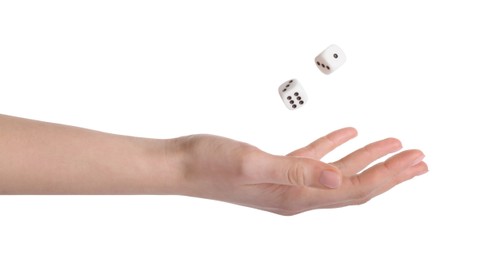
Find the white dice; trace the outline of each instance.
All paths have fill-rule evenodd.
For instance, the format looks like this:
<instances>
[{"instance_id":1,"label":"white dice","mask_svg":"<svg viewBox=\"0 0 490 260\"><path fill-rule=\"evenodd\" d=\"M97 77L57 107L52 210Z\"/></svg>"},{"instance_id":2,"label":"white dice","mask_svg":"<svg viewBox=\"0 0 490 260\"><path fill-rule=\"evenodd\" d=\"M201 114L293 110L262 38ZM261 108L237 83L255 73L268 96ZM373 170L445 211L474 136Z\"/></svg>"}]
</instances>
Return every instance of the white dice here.
<instances>
[{"instance_id":1,"label":"white dice","mask_svg":"<svg viewBox=\"0 0 490 260\"><path fill-rule=\"evenodd\" d=\"M302 86L297 79L291 79L280 85L278 91L281 98L288 109L293 110L297 109L303 106L307 101L307 96L305 91Z\"/></svg>"},{"instance_id":2,"label":"white dice","mask_svg":"<svg viewBox=\"0 0 490 260\"><path fill-rule=\"evenodd\" d=\"M338 46L333 44L328 47L315 58L315 62L318 68L325 74L329 74L336 70L344 64L346 60L346 57L343 51Z\"/></svg>"}]
</instances>

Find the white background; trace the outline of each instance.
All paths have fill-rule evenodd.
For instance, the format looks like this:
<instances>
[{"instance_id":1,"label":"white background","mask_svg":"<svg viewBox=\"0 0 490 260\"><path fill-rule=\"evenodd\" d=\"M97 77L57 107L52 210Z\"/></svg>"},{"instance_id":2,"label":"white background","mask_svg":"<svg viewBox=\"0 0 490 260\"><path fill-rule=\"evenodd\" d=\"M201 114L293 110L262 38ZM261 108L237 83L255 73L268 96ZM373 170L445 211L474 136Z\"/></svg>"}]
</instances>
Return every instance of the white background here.
<instances>
[{"instance_id":1,"label":"white background","mask_svg":"<svg viewBox=\"0 0 490 260\"><path fill-rule=\"evenodd\" d=\"M359 131L359 137L327 156L324 161L331 161L372 141L391 136L401 139L405 147L423 149L430 173L401 185L364 205L330 210L318 210L291 217L287 217L215 201L171 196L0 196L0 259L401 259L488 259L489 226L488 113L490 42L489 38L490 10L484 1L320 1L243 2L219 1L101 1L0 1L0 113L79 126L113 133L158 138L167 138L196 133L211 133L249 142L270 153L285 154L337 128L354 125ZM309 101L301 110L289 111L279 98L276 87L290 78L299 78L308 93ZM339 45L347 54L347 63L328 77L318 71L312 59L332 42Z\"/></svg>"}]
</instances>

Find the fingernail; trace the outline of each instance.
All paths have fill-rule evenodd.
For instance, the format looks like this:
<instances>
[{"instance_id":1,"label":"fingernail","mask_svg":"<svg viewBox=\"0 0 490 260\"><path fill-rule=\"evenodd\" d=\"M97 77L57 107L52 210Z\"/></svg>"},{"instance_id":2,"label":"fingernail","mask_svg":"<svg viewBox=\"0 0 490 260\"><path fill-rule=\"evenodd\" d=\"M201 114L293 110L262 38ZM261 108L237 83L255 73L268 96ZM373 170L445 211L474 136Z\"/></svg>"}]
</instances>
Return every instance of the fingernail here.
<instances>
[{"instance_id":1,"label":"fingernail","mask_svg":"<svg viewBox=\"0 0 490 260\"><path fill-rule=\"evenodd\" d=\"M425 174L429 171L429 169L426 163L425 166L421 171L416 174L416 176L419 176Z\"/></svg>"},{"instance_id":2,"label":"fingernail","mask_svg":"<svg viewBox=\"0 0 490 260\"><path fill-rule=\"evenodd\" d=\"M340 177L338 173L337 172L323 171L321 174L320 179L320 183L329 188L336 188L340 186Z\"/></svg>"},{"instance_id":3,"label":"fingernail","mask_svg":"<svg viewBox=\"0 0 490 260\"><path fill-rule=\"evenodd\" d=\"M422 162L425 157L425 156L423 153L421 156L417 157L418 158L414 160L412 165L415 165L421 162Z\"/></svg>"},{"instance_id":4,"label":"fingernail","mask_svg":"<svg viewBox=\"0 0 490 260\"><path fill-rule=\"evenodd\" d=\"M416 174L416 176L419 176L425 174L430 170L426 169Z\"/></svg>"}]
</instances>

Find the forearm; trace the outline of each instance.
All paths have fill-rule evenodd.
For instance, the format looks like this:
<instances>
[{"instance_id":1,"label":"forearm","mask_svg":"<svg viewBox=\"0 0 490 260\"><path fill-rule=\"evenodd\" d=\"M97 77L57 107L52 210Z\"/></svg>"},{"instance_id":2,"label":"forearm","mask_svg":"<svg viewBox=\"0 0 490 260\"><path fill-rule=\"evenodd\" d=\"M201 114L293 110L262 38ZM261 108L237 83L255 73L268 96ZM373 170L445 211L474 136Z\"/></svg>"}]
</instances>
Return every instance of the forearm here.
<instances>
[{"instance_id":1,"label":"forearm","mask_svg":"<svg viewBox=\"0 0 490 260\"><path fill-rule=\"evenodd\" d=\"M173 140L160 140L139 138L109 134L80 128L36 121L0 115L0 194L173 194L179 173L178 153Z\"/></svg>"}]
</instances>

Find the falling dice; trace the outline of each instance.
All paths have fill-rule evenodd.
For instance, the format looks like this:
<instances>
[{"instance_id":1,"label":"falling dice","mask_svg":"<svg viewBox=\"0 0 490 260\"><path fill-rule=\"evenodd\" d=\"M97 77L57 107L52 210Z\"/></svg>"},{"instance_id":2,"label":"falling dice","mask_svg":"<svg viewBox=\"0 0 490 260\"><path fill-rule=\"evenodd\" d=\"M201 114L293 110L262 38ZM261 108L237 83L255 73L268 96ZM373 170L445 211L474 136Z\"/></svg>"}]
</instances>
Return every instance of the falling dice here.
<instances>
[{"instance_id":1,"label":"falling dice","mask_svg":"<svg viewBox=\"0 0 490 260\"><path fill-rule=\"evenodd\" d=\"M325 74L329 74L336 70L344 64L346 60L346 57L342 49L336 45L331 45L328 47L315 58L315 62L318 68Z\"/></svg>"},{"instance_id":2,"label":"falling dice","mask_svg":"<svg viewBox=\"0 0 490 260\"><path fill-rule=\"evenodd\" d=\"M305 91L299 82L295 79L290 79L292 80L287 81L280 86L278 90L280 96L287 108L291 110L297 109L303 106L307 101L307 96Z\"/></svg>"}]
</instances>

